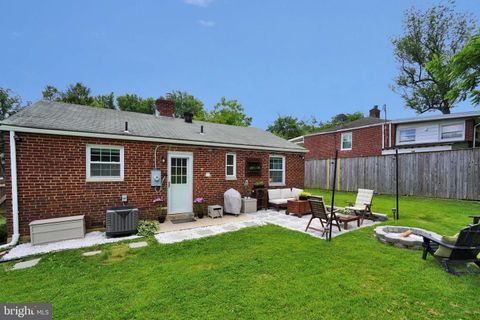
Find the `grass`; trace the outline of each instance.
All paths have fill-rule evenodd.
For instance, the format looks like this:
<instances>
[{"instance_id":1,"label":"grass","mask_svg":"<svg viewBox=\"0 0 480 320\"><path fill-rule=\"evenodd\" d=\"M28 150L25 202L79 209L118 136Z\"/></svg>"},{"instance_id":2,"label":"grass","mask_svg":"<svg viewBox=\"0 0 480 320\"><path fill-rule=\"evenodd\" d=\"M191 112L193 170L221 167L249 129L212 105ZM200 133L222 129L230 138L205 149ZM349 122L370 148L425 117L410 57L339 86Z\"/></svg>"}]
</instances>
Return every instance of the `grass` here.
<instances>
[{"instance_id":1,"label":"grass","mask_svg":"<svg viewBox=\"0 0 480 320\"><path fill-rule=\"evenodd\" d=\"M49 302L54 304L54 319L254 319L480 319L480 276L456 277L446 273L431 258L424 262L420 257L420 252L400 249L382 244L373 238L371 227L348 233L334 239L331 243L275 226L269 225L264 227L248 228L218 236L168 245L160 245L150 238L148 247L130 250L124 243L110 244L99 247L104 254L84 258L80 253L91 249L74 250L44 255L37 267L9 272L12 263L0 264L0 301L23 302ZM416 198L401 198L401 224L423 227L442 233L453 233L471 220L465 217L480 210L479 204L471 202ZM394 198L386 196L375 196L375 211L386 212L393 206ZM353 199L355 194L339 193L337 198L339 206L344 199ZM328 198L327 192L314 190Z\"/></svg>"},{"instance_id":2,"label":"grass","mask_svg":"<svg viewBox=\"0 0 480 320\"><path fill-rule=\"evenodd\" d=\"M6 209L2 206L0 206L0 244L5 243L7 239L7 228L5 214Z\"/></svg>"}]
</instances>

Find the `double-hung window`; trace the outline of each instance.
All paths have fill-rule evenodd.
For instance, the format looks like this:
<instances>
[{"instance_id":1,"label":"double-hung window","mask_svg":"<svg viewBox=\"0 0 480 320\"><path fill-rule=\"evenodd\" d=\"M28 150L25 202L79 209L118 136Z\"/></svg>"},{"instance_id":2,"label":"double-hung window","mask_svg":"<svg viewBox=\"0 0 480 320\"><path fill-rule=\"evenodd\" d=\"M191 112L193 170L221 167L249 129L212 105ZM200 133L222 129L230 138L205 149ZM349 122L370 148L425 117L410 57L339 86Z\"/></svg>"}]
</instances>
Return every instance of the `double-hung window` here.
<instances>
[{"instance_id":1,"label":"double-hung window","mask_svg":"<svg viewBox=\"0 0 480 320\"><path fill-rule=\"evenodd\" d=\"M341 136L341 150L351 150L352 148L352 132L347 132L349 133L342 133Z\"/></svg>"},{"instance_id":2,"label":"double-hung window","mask_svg":"<svg viewBox=\"0 0 480 320\"><path fill-rule=\"evenodd\" d=\"M416 129L412 128L414 129L406 129L400 130L400 135L399 142L414 142L416 139Z\"/></svg>"},{"instance_id":3,"label":"double-hung window","mask_svg":"<svg viewBox=\"0 0 480 320\"><path fill-rule=\"evenodd\" d=\"M464 127L463 123L458 123L456 124L442 125L441 128L441 139L444 140L448 140L453 139L451 140L462 139L463 137L464 131Z\"/></svg>"},{"instance_id":4,"label":"double-hung window","mask_svg":"<svg viewBox=\"0 0 480 320\"><path fill-rule=\"evenodd\" d=\"M269 185L272 186L276 186L285 185L285 158L286 157L282 156L271 155L269 159Z\"/></svg>"},{"instance_id":5,"label":"double-hung window","mask_svg":"<svg viewBox=\"0 0 480 320\"><path fill-rule=\"evenodd\" d=\"M227 153L226 156L226 168L225 166L226 178L228 180L235 180L236 178L236 154L234 153Z\"/></svg>"},{"instance_id":6,"label":"double-hung window","mask_svg":"<svg viewBox=\"0 0 480 320\"><path fill-rule=\"evenodd\" d=\"M124 151L123 147L117 146L93 145L87 145L86 170L86 175L87 181L123 181L124 175Z\"/></svg>"}]
</instances>

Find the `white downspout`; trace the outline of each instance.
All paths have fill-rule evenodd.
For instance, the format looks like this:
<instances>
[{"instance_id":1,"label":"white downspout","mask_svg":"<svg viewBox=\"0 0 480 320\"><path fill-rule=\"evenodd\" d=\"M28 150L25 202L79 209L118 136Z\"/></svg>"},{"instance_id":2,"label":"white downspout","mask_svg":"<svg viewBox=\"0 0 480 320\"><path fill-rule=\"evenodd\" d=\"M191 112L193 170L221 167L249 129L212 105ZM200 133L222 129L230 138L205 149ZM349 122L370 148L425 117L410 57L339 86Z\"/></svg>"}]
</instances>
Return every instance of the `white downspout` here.
<instances>
[{"instance_id":1,"label":"white downspout","mask_svg":"<svg viewBox=\"0 0 480 320\"><path fill-rule=\"evenodd\" d=\"M389 126L389 146L391 149L392 145L392 124L390 121Z\"/></svg>"},{"instance_id":2,"label":"white downspout","mask_svg":"<svg viewBox=\"0 0 480 320\"><path fill-rule=\"evenodd\" d=\"M20 236L19 229L18 202L17 176L16 153L15 131L11 130L10 133L10 157L11 175L12 209L13 231L12 240L8 243L0 246L0 249L16 245L18 241Z\"/></svg>"}]
</instances>

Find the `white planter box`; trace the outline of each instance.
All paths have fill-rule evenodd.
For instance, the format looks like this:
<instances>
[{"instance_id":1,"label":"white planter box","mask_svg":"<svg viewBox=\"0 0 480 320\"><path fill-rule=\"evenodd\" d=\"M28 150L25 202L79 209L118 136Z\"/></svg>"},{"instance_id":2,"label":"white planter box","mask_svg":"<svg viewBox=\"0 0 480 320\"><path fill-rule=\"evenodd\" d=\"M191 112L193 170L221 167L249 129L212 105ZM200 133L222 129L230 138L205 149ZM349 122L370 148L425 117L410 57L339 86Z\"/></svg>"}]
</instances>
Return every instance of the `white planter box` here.
<instances>
[{"instance_id":1,"label":"white planter box","mask_svg":"<svg viewBox=\"0 0 480 320\"><path fill-rule=\"evenodd\" d=\"M253 213L257 212L257 200L256 198L248 199L242 198L242 207L241 212L244 213Z\"/></svg>"},{"instance_id":2,"label":"white planter box","mask_svg":"<svg viewBox=\"0 0 480 320\"><path fill-rule=\"evenodd\" d=\"M31 242L34 245L42 244L59 241L72 239L83 238L85 234L85 226L84 215L80 215L76 216L73 216L40 220L35 220L29 223Z\"/></svg>"}]
</instances>

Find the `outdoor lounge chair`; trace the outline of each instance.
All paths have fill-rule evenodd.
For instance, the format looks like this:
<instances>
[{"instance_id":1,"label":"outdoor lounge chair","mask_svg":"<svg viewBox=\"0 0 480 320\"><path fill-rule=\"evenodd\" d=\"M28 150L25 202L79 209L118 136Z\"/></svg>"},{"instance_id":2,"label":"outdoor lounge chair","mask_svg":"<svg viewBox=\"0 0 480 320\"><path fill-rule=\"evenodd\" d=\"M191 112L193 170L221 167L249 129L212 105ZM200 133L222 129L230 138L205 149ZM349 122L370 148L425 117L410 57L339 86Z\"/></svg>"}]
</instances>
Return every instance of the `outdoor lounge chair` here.
<instances>
[{"instance_id":1,"label":"outdoor lounge chair","mask_svg":"<svg viewBox=\"0 0 480 320\"><path fill-rule=\"evenodd\" d=\"M306 232L310 228L314 230L322 232L322 238L326 234L328 234L330 225L338 227L338 230L341 231L340 225L338 221L334 209L329 213L326 208L322 197L310 196L308 199L311 209L312 215L310 221L309 221L305 230ZM314 219L319 219L322 226L323 230L317 229L309 226Z\"/></svg>"},{"instance_id":2,"label":"outdoor lounge chair","mask_svg":"<svg viewBox=\"0 0 480 320\"><path fill-rule=\"evenodd\" d=\"M358 189L358 191L356 199L355 204L349 202L347 207L344 208L351 211L355 214L361 217L360 224L363 224L364 218L373 218L372 211L371 211L373 195L375 190L363 189Z\"/></svg>"},{"instance_id":3,"label":"outdoor lounge chair","mask_svg":"<svg viewBox=\"0 0 480 320\"><path fill-rule=\"evenodd\" d=\"M426 260L428 253L432 254L440 264L444 267L447 272L457 275L460 273L452 268L452 263L466 263L471 262L475 264L480 268L480 224L473 224L461 230L457 237L450 239L451 241L447 241L446 237L438 238L427 234L423 235L423 253L422 258ZM471 272L474 273L480 273L480 272Z\"/></svg>"}]
</instances>

